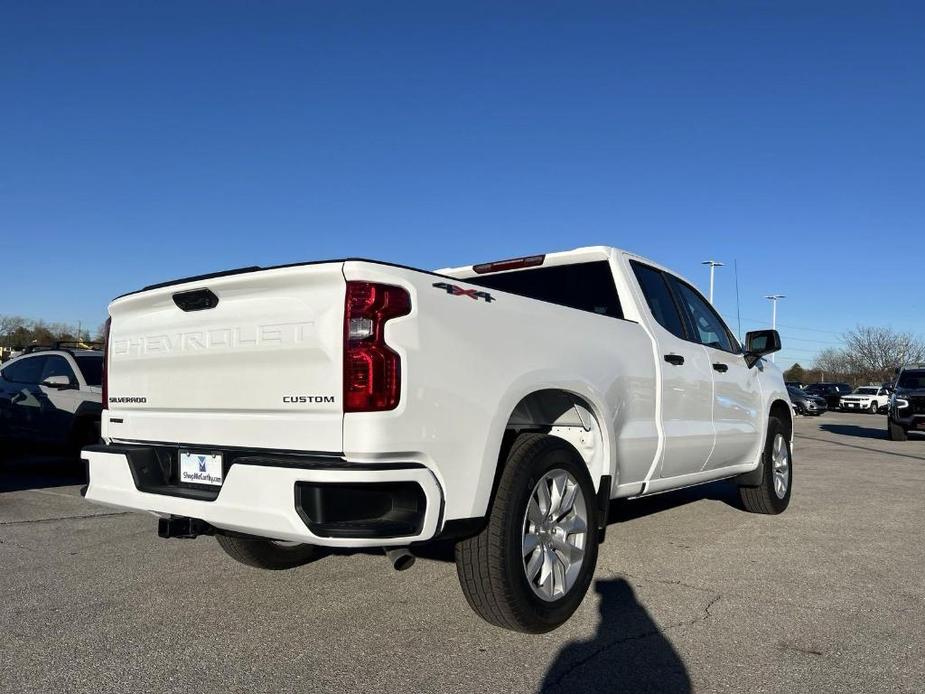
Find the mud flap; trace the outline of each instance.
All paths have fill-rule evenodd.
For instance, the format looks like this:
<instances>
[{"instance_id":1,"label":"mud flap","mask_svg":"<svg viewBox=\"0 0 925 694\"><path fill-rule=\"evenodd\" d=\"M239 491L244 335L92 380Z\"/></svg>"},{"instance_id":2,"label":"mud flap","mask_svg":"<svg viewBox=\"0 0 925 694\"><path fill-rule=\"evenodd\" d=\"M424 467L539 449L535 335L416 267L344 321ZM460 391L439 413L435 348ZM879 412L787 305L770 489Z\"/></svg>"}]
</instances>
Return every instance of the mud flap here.
<instances>
[{"instance_id":1,"label":"mud flap","mask_svg":"<svg viewBox=\"0 0 925 694\"><path fill-rule=\"evenodd\" d=\"M763 455L761 461L755 470L745 473L744 473L732 479L737 485L747 487L757 487L762 484L764 477L764 457Z\"/></svg>"},{"instance_id":2,"label":"mud flap","mask_svg":"<svg viewBox=\"0 0 925 694\"><path fill-rule=\"evenodd\" d=\"M597 496L597 520L598 542L603 543L605 539L607 525L610 505L610 498L612 483L612 477L609 475L602 476Z\"/></svg>"}]
</instances>

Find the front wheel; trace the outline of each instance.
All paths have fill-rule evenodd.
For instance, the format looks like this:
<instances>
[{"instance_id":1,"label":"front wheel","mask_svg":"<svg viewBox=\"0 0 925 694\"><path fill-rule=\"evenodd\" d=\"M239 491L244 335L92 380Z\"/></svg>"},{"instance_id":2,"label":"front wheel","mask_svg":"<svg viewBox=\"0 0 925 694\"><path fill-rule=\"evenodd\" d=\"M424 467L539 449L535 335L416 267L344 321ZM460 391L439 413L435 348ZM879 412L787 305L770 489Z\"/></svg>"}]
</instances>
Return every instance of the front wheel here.
<instances>
[{"instance_id":1,"label":"front wheel","mask_svg":"<svg viewBox=\"0 0 925 694\"><path fill-rule=\"evenodd\" d=\"M742 505L748 512L767 514L779 514L787 508L790 500L792 484L792 459L790 441L782 422L777 417L770 417L766 444L762 458L763 473L761 483L757 486L739 486L739 494Z\"/></svg>"},{"instance_id":2,"label":"front wheel","mask_svg":"<svg viewBox=\"0 0 925 694\"><path fill-rule=\"evenodd\" d=\"M224 535L216 535L216 539L221 547L232 559L251 567L269 570L282 570L294 568L308 563L316 557L316 548L311 545L256 538L246 538Z\"/></svg>"},{"instance_id":3,"label":"front wheel","mask_svg":"<svg viewBox=\"0 0 925 694\"><path fill-rule=\"evenodd\" d=\"M872 402L869 407L869 413L872 414L877 414L879 410L879 407L877 402Z\"/></svg>"},{"instance_id":4,"label":"front wheel","mask_svg":"<svg viewBox=\"0 0 925 694\"><path fill-rule=\"evenodd\" d=\"M906 441L908 437L907 432L901 425L895 422L890 418L888 422L889 438L894 441Z\"/></svg>"},{"instance_id":5,"label":"front wheel","mask_svg":"<svg viewBox=\"0 0 925 694\"><path fill-rule=\"evenodd\" d=\"M506 461L486 526L479 534L457 543L455 555L458 575L462 589L472 609L489 623L508 629L529 633L547 632L563 624L581 604L593 577L598 551L596 496L586 465L573 447L562 439L542 434L522 434L514 443Z\"/></svg>"}]
</instances>

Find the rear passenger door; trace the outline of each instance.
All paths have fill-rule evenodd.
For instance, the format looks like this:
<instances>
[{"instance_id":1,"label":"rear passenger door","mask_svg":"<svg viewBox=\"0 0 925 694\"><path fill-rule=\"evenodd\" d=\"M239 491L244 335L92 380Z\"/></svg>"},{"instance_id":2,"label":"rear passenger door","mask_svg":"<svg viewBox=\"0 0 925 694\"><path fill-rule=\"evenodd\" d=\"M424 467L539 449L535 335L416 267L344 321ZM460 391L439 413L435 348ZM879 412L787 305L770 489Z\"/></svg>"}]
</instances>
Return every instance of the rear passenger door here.
<instances>
[{"instance_id":1,"label":"rear passenger door","mask_svg":"<svg viewBox=\"0 0 925 694\"><path fill-rule=\"evenodd\" d=\"M658 366L661 373L661 422L664 439L660 476L664 478L698 472L706 465L714 446L712 366L704 346L690 339L689 330L665 273L658 269L631 259L631 265L653 320L649 321L657 347Z\"/></svg>"},{"instance_id":2,"label":"rear passenger door","mask_svg":"<svg viewBox=\"0 0 925 694\"><path fill-rule=\"evenodd\" d=\"M718 469L755 460L760 442L762 417L761 406L762 400L757 368L749 368L736 341L720 316L704 297L695 288L675 277L671 277L670 281L681 306L691 336L706 348L713 379L713 422L716 436L714 448L704 469Z\"/></svg>"}]
</instances>

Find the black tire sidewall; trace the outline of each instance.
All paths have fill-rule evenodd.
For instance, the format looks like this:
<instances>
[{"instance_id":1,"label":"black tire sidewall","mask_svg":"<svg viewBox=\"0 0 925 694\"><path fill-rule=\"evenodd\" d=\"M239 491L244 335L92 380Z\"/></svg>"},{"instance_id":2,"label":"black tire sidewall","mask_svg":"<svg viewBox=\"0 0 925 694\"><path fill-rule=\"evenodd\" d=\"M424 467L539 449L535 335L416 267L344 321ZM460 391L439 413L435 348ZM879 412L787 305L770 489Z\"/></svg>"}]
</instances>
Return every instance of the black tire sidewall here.
<instances>
[{"instance_id":1,"label":"black tire sidewall","mask_svg":"<svg viewBox=\"0 0 925 694\"><path fill-rule=\"evenodd\" d=\"M764 484L767 490L767 495L775 511L779 513L788 507L793 486L793 461L791 443L787 436L782 423L776 418L772 417L769 422L769 429L764 454ZM782 500L776 493L774 486L773 453L774 442L778 434L782 434L787 451L789 464L788 469L788 481L786 493Z\"/></svg>"},{"instance_id":2,"label":"black tire sidewall","mask_svg":"<svg viewBox=\"0 0 925 694\"><path fill-rule=\"evenodd\" d=\"M540 452L526 465L521 465L516 472L515 490L504 512L505 573L510 583L509 587L517 612L535 615L536 631L546 631L560 625L575 611L582 601L592 581L598 552L596 495L586 466L572 446L563 440L560 445L551 445ZM554 469L561 469L568 472L577 480L588 511L588 526L586 538L584 560L579 577L566 595L554 601L546 601L537 596L529 584L523 567L522 544L523 520L530 497L537 483L545 474Z\"/></svg>"},{"instance_id":3,"label":"black tire sidewall","mask_svg":"<svg viewBox=\"0 0 925 694\"><path fill-rule=\"evenodd\" d=\"M255 538L246 538L223 535L217 535L216 539L221 547L230 557L243 564L256 568L267 570L285 570L299 567L314 560L317 555L317 548L309 544L280 545L271 540Z\"/></svg>"}]
</instances>

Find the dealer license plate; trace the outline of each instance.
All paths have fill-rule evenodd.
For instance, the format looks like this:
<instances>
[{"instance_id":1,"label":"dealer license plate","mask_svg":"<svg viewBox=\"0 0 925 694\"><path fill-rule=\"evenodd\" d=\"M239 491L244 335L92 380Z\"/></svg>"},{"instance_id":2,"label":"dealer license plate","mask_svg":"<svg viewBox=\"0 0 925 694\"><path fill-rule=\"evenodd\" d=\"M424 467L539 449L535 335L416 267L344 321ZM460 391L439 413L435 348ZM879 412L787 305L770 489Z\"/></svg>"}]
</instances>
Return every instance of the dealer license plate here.
<instances>
[{"instance_id":1,"label":"dealer license plate","mask_svg":"<svg viewBox=\"0 0 925 694\"><path fill-rule=\"evenodd\" d=\"M190 451L179 451L179 482L183 484L195 484L215 486L221 486L223 481L222 455L218 453L205 453Z\"/></svg>"}]
</instances>

